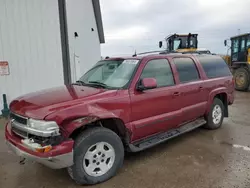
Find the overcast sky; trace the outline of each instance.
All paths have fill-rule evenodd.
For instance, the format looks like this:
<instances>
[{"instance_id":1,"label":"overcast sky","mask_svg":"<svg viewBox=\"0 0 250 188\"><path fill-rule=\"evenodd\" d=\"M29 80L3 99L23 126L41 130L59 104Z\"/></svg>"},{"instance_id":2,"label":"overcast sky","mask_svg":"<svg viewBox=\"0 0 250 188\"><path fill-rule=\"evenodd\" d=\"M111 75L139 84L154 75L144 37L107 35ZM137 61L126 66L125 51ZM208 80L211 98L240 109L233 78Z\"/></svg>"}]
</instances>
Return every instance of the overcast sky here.
<instances>
[{"instance_id":1,"label":"overcast sky","mask_svg":"<svg viewBox=\"0 0 250 188\"><path fill-rule=\"evenodd\" d=\"M102 56L110 56L128 54L132 54L135 50L138 52L153 50L159 50L158 45L158 41L164 39L164 37L172 33L198 33L199 47L209 49L215 53L227 53L223 41L231 36L238 34L240 28L240 33L250 32L249 15L250 0L101 0L101 5L106 44L102 44Z\"/></svg>"}]
</instances>

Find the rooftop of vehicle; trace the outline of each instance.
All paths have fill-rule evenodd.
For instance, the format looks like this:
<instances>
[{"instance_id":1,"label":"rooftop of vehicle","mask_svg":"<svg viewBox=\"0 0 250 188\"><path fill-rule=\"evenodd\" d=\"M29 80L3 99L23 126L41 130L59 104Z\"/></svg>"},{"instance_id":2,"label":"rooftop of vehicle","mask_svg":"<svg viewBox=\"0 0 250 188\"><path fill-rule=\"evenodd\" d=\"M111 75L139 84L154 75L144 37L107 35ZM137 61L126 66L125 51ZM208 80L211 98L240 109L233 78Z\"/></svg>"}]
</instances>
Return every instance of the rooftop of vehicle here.
<instances>
[{"instance_id":1,"label":"rooftop of vehicle","mask_svg":"<svg viewBox=\"0 0 250 188\"><path fill-rule=\"evenodd\" d=\"M187 52L183 53L175 52L176 53L171 53L161 54L157 53L153 54L145 54L133 56L128 56L114 57L110 57L104 60L118 60L135 59L140 60L147 57L147 58L154 57L174 57L178 56L185 57L200 56L205 57L203 56L209 57L213 56L216 57L220 57L219 55L215 54L209 54L193 53L185 53Z\"/></svg>"}]
</instances>

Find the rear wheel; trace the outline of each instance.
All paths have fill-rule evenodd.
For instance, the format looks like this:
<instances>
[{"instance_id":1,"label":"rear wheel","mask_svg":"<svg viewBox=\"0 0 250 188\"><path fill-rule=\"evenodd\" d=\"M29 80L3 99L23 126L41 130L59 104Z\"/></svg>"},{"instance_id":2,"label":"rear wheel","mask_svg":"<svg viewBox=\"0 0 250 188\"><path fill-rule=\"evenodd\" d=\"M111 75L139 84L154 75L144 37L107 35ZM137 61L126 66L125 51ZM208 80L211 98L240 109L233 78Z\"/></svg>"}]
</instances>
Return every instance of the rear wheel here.
<instances>
[{"instance_id":1,"label":"rear wheel","mask_svg":"<svg viewBox=\"0 0 250 188\"><path fill-rule=\"evenodd\" d=\"M243 68L240 68L236 69L234 74L235 84L235 89L239 91L247 91L249 87L250 83L250 75L249 71L245 68L241 67Z\"/></svg>"},{"instance_id":2,"label":"rear wheel","mask_svg":"<svg viewBox=\"0 0 250 188\"><path fill-rule=\"evenodd\" d=\"M206 118L207 122L207 123L204 127L212 130L220 128L222 124L224 117L224 105L222 101L220 99L216 98L215 98L211 106L210 111Z\"/></svg>"},{"instance_id":3,"label":"rear wheel","mask_svg":"<svg viewBox=\"0 0 250 188\"><path fill-rule=\"evenodd\" d=\"M110 130L102 127L98 127L87 130L78 136L75 141L74 152L74 165L68 168L69 174L74 181L78 184L84 185L85 184L95 184L103 182L109 179L114 176L121 167L123 163L124 155L124 150L122 142L118 135Z\"/></svg>"}]
</instances>

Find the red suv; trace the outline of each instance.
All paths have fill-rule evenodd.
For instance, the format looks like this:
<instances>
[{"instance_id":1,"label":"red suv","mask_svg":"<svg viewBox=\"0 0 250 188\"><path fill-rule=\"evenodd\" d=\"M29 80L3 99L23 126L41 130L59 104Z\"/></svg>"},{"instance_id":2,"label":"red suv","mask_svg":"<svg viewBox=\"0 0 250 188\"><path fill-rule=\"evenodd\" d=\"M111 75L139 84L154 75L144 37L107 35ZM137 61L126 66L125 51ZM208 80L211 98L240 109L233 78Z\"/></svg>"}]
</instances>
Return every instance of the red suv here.
<instances>
[{"instance_id":1,"label":"red suv","mask_svg":"<svg viewBox=\"0 0 250 188\"><path fill-rule=\"evenodd\" d=\"M216 55L172 53L174 54L162 54L123 58L111 58L100 61L74 84L41 91L22 96L12 101L10 105L11 112L9 121L6 126L5 136L7 145L19 156L38 162L55 169L67 168L72 179L79 184L96 184L107 180L115 175L122 166L124 157L124 150L132 152L138 152L202 126L209 129L218 129L222 124L223 118L228 116L228 106L234 102L234 84L232 75L227 65L223 59Z\"/></svg>"}]
</instances>

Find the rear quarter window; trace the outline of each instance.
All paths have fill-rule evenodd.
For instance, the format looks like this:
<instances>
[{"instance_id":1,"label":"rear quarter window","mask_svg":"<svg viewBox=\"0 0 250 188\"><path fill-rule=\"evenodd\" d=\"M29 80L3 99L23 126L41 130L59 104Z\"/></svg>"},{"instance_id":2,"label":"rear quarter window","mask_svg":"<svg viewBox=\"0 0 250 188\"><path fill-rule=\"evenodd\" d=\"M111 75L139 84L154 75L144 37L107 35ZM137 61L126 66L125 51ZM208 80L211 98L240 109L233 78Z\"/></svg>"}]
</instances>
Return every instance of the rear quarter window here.
<instances>
[{"instance_id":1,"label":"rear quarter window","mask_svg":"<svg viewBox=\"0 0 250 188\"><path fill-rule=\"evenodd\" d=\"M197 59L198 57L200 63L204 70L208 78L214 78L221 77L230 76L232 75L227 64L226 63L221 57L215 56L197 56Z\"/></svg>"}]
</instances>

